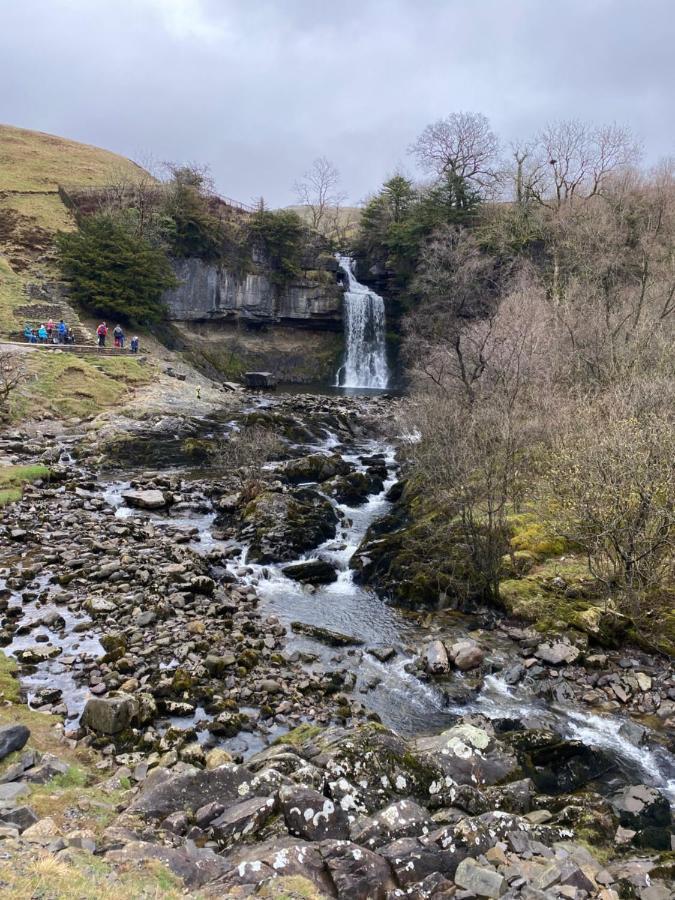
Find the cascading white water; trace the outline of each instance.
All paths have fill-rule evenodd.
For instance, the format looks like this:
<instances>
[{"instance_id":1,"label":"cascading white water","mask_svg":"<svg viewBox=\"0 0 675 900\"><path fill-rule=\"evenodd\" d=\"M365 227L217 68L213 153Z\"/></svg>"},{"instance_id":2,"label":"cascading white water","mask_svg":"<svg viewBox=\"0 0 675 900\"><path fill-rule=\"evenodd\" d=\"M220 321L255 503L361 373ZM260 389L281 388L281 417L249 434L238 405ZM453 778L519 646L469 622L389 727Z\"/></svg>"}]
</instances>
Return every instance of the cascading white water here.
<instances>
[{"instance_id":1,"label":"cascading white water","mask_svg":"<svg viewBox=\"0 0 675 900\"><path fill-rule=\"evenodd\" d=\"M339 265L347 277L347 289L344 296L345 351L345 361L338 371L335 385L350 388L385 389L388 385L389 375L386 356L385 327L385 309L383 299L358 281L353 272L353 261L350 257L338 256Z\"/></svg>"}]
</instances>

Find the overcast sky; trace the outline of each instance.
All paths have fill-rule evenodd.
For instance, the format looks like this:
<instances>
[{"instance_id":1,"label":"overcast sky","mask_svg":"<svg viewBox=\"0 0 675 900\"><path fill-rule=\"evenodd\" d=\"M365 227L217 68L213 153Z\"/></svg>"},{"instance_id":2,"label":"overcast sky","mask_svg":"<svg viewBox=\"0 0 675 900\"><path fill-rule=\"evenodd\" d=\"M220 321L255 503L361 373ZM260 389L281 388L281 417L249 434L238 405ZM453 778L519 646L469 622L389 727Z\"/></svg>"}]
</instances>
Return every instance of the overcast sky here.
<instances>
[{"instance_id":1,"label":"overcast sky","mask_svg":"<svg viewBox=\"0 0 675 900\"><path fill-rule=\"evenodd\" d=\"M675 2L669 0L287 0L0 0L0 122L46 131L112 149L138 160L195 161L209 165L220 193L247 202L262 195L275 206L293 203L292 185L317 155L326 155L337 165L351 202L358 202L396 168L411 166L405 149L427 123L458 110L483 111L504 141L528 135L550 120L573 117L629 125L642 140L648 161L675 153Z\"/></svg>"}]
</instances>

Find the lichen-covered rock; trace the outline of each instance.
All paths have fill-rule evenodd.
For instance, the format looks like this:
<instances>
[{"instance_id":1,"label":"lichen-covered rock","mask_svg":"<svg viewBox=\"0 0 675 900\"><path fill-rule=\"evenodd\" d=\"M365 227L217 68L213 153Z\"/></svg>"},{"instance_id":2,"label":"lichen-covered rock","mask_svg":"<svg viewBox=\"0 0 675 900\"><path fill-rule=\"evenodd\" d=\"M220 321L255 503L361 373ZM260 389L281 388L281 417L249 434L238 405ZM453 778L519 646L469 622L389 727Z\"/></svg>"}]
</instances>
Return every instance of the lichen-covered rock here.
<instances>
[{"instance_id":1,"label":"lichen-covered rock","mask_svg":"<svg viewBox=\"0 0 675 900\"><path fill-rule=\"evenodd\" d=\"M308 879L320 892L329 897L335 897L335 889L319 849L320 845L311 843L289 837L269 840L252 846L237 848L225 858L232 867L218 883L218 888L224 891L216 896L228 896L227 889L243 885L258 885L272 878L285 878L298 875Z\"/></svg>"},{"instance_id":2,"label":"lichen-covered rock","mask_svg":"<svg viewBox=\"0 0 675 900\"><path fill-rule=\"evenodd\" d=\"M411 800L407 799L398 801L381 810L372 817L357 820L351 831L352 841L374 849L402 838L424 835L434 829L435 825L427 809Z\"/></svg>"},{"instance_id":3,"label":"lichen-covered rock","mask_svg":"<svg viewBox=\"0 0 675 900\"><path fill-rule=\"evenodd\" d=\"M226 808L222 813L209 823L209 830L212 835L221 845L226 846L248 839L254 839L257 833L273 814L276 808L276 797L260 797L256 796L242 801Z\"/></svg>"},{"instance_id":4,"label":"lichen-covered rock","mask_svg":"<svg viewBox=\"0 0 675 900\"><path fill-rule=\"evenodd\" d=\"M298 785L281 787L279 794L279 802L288 830L294 835L312 841L318 841L326 839L346 839L349 835L349 825L346 812L331 800L315 790Z\"/></svg>"},{"instance_id":5,"label":"lichen-covered rock","mask_svg":"<svg viewBox=\"0 0 675 900\"><path fill-rule=\"evenodd\" d=\"M338 897L350 898L350 900L384 900L388 891L397 887L390 866L382 856L348 841L325 841L320 845L321 853L332 878Z\"/></svg>"},{"instance_id":6,"label":"lichen-covered rock","mask_svg":"<svg viewBox=\"0 0 675 900\"><path fill-rule=\"evenodd\" d=\"M254 776L246 768L233 764L226 764L214 769L197 771L175 776L169 776L158 782L152 781L143 785L139 796L131 805L128 811L153 819L161 819L177 810L188 810L195 811L209 802L216 801L226 808L252 795L251 782Z\"/></svg>"},{"instance_id":7,"label":"lichen-covered rock","mask_svg":"<svg viewBox=\"0 0 675 900\"><path fill-rule=\"evenodd\" d=\"M413 797L424 805L429 799L431 786L444 777L441 769L424 755L415 753L404 739L380 725L369 723L348 731L335 728L327 729L311 743L305 751L302 746L298 752L311 754L311 762L324 769L331 797L349 814L372 813L398 799Z\"/></svg>"},{"instance_id":8,"label":"lichen-covered rock","mask_svg":"<svg viewBox=\"0 0 675 900\"><path fill-rule=\"evenodd\" d=\"M434 793L439 794L439 802L444 795L446 784L445 779L450 778L450 787L447 801L452 804L452 785L493 785L515 776L519 769L518 760L513 750L499 741L482 728L467 724L461 724L433 737L416 739L413 746L442 771L445 778L434 784Z\"/></svg>"}]
</instances>

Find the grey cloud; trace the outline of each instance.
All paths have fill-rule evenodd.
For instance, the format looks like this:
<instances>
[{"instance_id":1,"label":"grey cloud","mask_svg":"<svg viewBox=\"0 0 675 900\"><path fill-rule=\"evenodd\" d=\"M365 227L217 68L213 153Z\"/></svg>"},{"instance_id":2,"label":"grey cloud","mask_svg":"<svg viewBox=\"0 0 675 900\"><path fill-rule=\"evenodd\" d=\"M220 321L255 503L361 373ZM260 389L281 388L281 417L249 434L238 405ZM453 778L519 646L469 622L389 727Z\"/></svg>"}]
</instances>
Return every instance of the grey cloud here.
<instances>
[{"instance_id":1,"label":"grey cloud","mask_svg":"<svg viewBox=\"0 0 675 900\"><path fill-rule=\"evenodd\" d=\"M565 4L536 0L344 0L339 4L308 0L69 0L0 0L0 121L61 134L141 158L209 163L220 192L246 201L261 195L279 206L293 201L291 185L316 155L327 155L339 166L352 201L358 201L396 167L411 165L404 150L426 123L459 108L485 112L505 141L528 135L552 119L571 117L626 123L642 138L649 161L673 152L674 17L670 0L566 0Z\"/></svg>"}]
</instances>

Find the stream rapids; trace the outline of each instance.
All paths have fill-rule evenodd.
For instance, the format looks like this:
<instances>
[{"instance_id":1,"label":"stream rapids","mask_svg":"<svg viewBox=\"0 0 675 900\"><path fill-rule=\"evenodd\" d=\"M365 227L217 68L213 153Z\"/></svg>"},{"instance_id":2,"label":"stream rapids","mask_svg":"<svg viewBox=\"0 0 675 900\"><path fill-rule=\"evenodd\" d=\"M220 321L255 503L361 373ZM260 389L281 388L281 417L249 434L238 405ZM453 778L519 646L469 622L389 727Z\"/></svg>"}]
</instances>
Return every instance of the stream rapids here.
<instances>
[{"instance_id":1,"label":"stream rapids","mask_svg":"<svg viewBox=\"0 0 675 900\"><path fill-rule=\"evenodd\" d=\"M205 503L158 511L138 510L125 504L123 496L140 472L130 469L105 482L97 479L93 495L101 499L99 514L123 524L138 523L168 534L203 557L221 557L221 577L241 585L257 597L258 612L268 620L285 626L284 653L309 674L341 672L341 692L355 698L372 715L406 738L437 734L468 715L482 716L494 721L514 720L536 728L551 728L565 737L609 754L615 765L607 786L637 781L658 787L675 801L675 762L659 732L648 725L638 745L631 736L627 716L594 712L576 704L538 696L526 679L515 685L507 683L504 675L521 651L507 628L484 628L485 618L446 611L431 617L399 610L356 582L349 563L371 525L390 511L389 491L399 477L394 444L376 438L358 435L349 440L322 426L320 439L305 443L289 442L294 455L320 454L339 457L355 471L365 472L372 457L379 457L387 471L382 487L358 506L338 502L313 482L298 485L316 490L332 504L338 516L337 534L297 558L328 561L338 575L333 583L312 587L293 581L282 572L288 562L258 563L250 560L248 543L222 537L215 526L216 512ZM69 722L75 725L91 692L86 673L104 652L99 619L71 609L62 602L63 587L53 579L48 557L28 585L13 589L6 569L0 580L0 596L6 597L5 614L11 616L15 632L3 652L15 658L32 647L58 648L58 655L30 660L21 666L21 681L30 704L57 689ZM467 673L455 672L453 691L426 675L418 663L428 642L441 637L446 643L471 636L487 650L484 677L476 681ZM216 742L245 760L294 725L274 720ZM159 717L158 729L194 729L200 742L214 739L206 726L210 717L201 705L187 711ZM355 640L355 646L335 647L291 627L298 622L339 633ZM204 435L224 438L239 426L234 422L209 421L202 426ZM168 674L179 668L178 658L160 664ZM251 409L275 409L277 400L253 404ZM273 477L283 464L268 463L267 474ZM191 477L180 466L163 473ZM255 709L240 708L254 717Z\"/></svg>"}]
</instances>

